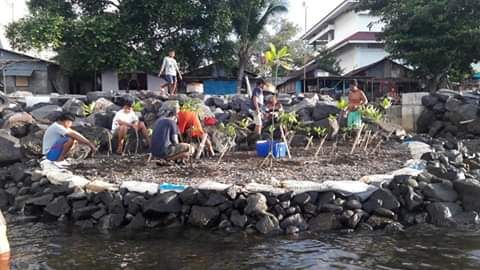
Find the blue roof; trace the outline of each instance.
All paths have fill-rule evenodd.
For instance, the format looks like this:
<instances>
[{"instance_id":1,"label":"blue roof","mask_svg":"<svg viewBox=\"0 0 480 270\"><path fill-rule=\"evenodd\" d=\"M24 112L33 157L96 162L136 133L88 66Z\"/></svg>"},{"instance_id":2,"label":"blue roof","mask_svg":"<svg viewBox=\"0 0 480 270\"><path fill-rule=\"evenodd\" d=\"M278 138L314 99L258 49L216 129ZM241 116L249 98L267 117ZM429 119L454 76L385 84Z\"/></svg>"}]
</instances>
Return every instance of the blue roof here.
<instances>
[{"instance_id":1,"label":"blue roof","mask_svg":"<svg viewBox=\"0 0 480 270\"><path fill-rule=\"evenodd\" d=\"M473 79L480 80L480 72L476 73L473 75Z\"/></svg>"}]
</instances>

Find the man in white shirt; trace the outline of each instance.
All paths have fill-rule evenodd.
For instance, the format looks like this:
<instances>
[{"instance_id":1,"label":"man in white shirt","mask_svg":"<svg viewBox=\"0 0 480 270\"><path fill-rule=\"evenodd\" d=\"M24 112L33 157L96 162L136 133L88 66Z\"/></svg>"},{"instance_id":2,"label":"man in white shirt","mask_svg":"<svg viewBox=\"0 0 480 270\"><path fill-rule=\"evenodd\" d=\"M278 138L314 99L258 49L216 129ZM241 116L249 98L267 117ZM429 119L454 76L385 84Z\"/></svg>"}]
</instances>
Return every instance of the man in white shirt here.
<instances>
[{"instance_id":1,"label":"man in white shirt","mask_svg":"<svg viewBox=\"0 0 480 270\"><path fill-rule=\"evenodd\" d=\"M141 132L149 147L150 141L147 129L143 121L139 121L138 117L132 107L133 101L129 99L126 99L123 108L114 115L112 126L112 132L118 139L116 153L120 155L123 153L124 143L127 134L129 129L133 128L137 132Z\"/></svg>"},{"instance_id":2,"label":"man in white shirt","mask_svg":"<svg viewBox=\"0 0 480 270\"><path fill-rule=\"evenodd\" d=\"M169 55L164 58L162 64L159 74L159 78L164 73L166 73L164 77L167 82L167 84L162 86L163 89L166 86L168 86L168 90L169 94L175 95L176 94L177 82L177 74L178 72L178 76L182 81L182 76L180 71L176 60L175 59L175 52L176 51L173 50L169 51Z\"/></svg>"},{"instance_id":3,"label":"man in white shirt","mask_svg":"<svg viewBox=\"0 0 480 270\"><path fill-rule=\"evenodd\" d=\"M63 113L55 122L48 127L43 137L42 150L43 155L45 155L48 160L53 161L58 161L63 162L66 156L73 146L76 141L84 144L89 146L94 154L96 150L96 146L83 136L79 133L71 129L75 116L69 113ZM58 165L69 165L65 162Z\"/></svg>"}]
</instances>

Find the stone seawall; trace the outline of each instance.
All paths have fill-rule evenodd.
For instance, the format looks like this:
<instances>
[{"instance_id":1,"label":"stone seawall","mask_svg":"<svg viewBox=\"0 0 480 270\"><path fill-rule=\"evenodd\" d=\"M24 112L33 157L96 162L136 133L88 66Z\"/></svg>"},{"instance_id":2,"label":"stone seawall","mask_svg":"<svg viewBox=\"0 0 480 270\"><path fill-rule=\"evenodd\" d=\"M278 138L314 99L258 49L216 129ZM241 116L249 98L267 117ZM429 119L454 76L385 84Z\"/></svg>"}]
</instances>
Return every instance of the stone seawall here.
<instances>
[{"instance_id":1,"label":"stone seawall","mask_svg":"<svg viewBox=\"0 0 480 270\"><path fill-rule=\"evenodd\" d=\"M97 228L101 230L126 229L133 230L156 227L191 226L235 232L243 230L262 234L297 233L302 231L359 230L378 230L401 231L407 226L429 223L439 226L474 226L479 224L480 170L479 164L480 154L470 152L466 149L446 149L440 145L446 145L444 141L427 138L422 139L435 147L433 152L424 153L416 163L421 169L404 169L391 174L371 176L355 181L326 182L322 183L287 181L276 187L261 185L232 186L215 183L207 183L178 192L173 191L163 192L156 187L149 186L140 192L142 184L118 187L82 182L82 177L73 175L65 182L54 181L56 173L34 170L34 164L17 164L0 169L0 208L38 220L49 222L56 221L70 222L83 228Z\"/></svg>"}]
</instances>

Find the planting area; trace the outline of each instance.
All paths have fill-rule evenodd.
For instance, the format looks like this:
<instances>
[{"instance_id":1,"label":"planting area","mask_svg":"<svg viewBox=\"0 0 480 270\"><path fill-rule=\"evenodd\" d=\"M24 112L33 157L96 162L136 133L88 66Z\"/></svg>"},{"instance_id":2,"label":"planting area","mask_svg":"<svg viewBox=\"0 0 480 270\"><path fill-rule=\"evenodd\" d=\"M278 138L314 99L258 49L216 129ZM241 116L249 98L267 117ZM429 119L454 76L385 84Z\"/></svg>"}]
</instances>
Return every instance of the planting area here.
<instances>
[{"instance_id":1,"label":"planting area","mask_svg":"<svg viewBox=\"0 0 480 270\"><path fill-rule=\"evenodd\" d=\"M72 164L72 169L75 174L83 175L91 180L101 180L114 183L131 180L138 181L192 185L207 181L214 181L229 184L245 184L251 182L270 184L276 180L300 180L321 182L328 180L356 180L366 175L386 173L400 168L409 157L408 151L397 142L390 141L382 145L374 155L359 149L350 156L351 142L340 142L334 152L332 142L327 142L318 157L314 157L316 149L312 148L306 151L302 148L291 148L292 159L287 158L274 161L271 168L269 164L261 167L260 166L264 158L257 157L255 152L228 152L219 164L218 157L199 159L185 165L180 165L172 163L166 163L158 164L154 162L147 162L147 155L127 156L98 156L94 159L83 160Z\"/></svg>"}]
</instances>

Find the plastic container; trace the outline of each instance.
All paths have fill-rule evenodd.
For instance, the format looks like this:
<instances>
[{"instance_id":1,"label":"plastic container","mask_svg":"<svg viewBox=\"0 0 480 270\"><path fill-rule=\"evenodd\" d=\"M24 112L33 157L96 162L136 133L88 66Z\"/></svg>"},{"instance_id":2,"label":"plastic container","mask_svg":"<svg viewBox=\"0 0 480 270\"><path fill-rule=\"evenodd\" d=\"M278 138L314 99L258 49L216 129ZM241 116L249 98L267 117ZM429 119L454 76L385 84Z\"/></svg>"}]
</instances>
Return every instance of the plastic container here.
<instances>
[{"instance_id":1,"label":"plastic container","mask_svg":"<svg viewBox=\"0 0 480 270\"><path fill-rule=\"evenodd\" d=\"M160 192L164 192L171 191L181 192L186 189L186 186L182 185L178 185L169 183L164 183L159 186Z\"/></svg>"},{"instance_id":2,"label":"plastic container","mask_svg":"<svg viewBox=\"0 0 480 270\"><path fill-rule=\"evenodd\" d=\"M263 140L261 141L257 141L256 146L256 148L257 156L262 157L267 157L271 149L272 149L272 153L275 158L282 158L286 156L286 150L287 148L285 143L281 142L274 141L268 140Z\"/></svg>"}]
</instances>

